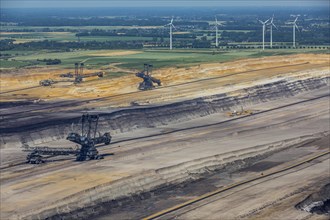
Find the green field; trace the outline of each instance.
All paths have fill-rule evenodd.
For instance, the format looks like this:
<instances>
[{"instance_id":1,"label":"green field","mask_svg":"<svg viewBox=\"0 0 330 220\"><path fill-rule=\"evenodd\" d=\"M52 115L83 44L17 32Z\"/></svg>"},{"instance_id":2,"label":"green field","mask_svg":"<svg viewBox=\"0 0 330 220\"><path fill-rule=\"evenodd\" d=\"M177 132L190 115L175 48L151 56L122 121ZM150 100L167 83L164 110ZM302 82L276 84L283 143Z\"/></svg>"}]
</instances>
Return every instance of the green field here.
<instances>
[{"instance_id":1,"label":"green field","mask_svg":"<svg viewBox=\"0 0 330 220\"><path fill-rule=\"evenodd\" d=\"M34 52L30 51L22 55L15 56L15 60L1 61L1 67L4 68L24 66L29 64L34 66L38 59L61 59L62 63L57 67L62 68L71 68L75 62L84 62L87 68L99 68L108 66L109 64L120 63L119 66L130 69L141 69L143 63L149 63L153 64L155 68L168 67L183 67L197 65L200 63L219 63L238 59L277 55L284 55L298 53L329 53L329 50L303 49L283 49L269 50L262 52L258 49L242 50L237 50L219 51L203 49L181 49L170 51L166 49L160 49L150 50L130 50L136 54L121 55L117 56L118 52L126 52L123 50L85 50L70 52L56 52L42 51ZM44 63L40 63L37 65L45 65Z\"/></svg>"},{"instance_id":2,"label":"green field","mask_svg":"<svg viewBox=\"0 0 330 220\"><path fill-rule=\"evenodd\" d=\"M23 43L35 41L42 41L47 40L52 41L63 42L78 41L78 39L75 35L75 31L84 30L86 31L95 29L106 30L124 29L141 28L165 28L156 26L148 27L126 26L83 26L79 27L71 26L47 27L21 26L2 26L0 40L7 39L13 39L16 41L13 43ZM80 37L80 41L132 41L136 40L151 41L152 39L151 37L147 37L111 36L83 36L85 37ZM202 33L213 33L215 30L197 30L190 33ZM251 32L246 30L228 30L228 32ZM34 30L34 32L20 32L25 30L25 29ZM209 36L207 38L209 39L214 38ZM48 32L43 32L46 28ZM15 32L5 32L7 31L17 31ZM219 30L219 34L223 31ZM168 41L167 37L164 41ZM199 39L203 36L199 36L198 39ZM183 38L179 40L184 40ZM176 33L173 34L176 35Z\"/></svg>"},{"instance_id":3,"label":"green field","mask_svg":"<svg viewBox=\"0 0 330 220\"><path fill-rule=\"evenodd\" d=\"M0 63L0 67L3 68L18 68L31 65L31 62L18 61L14 60L2 60L1 58Z\"/></svg>"},{"instance_id":4,"label":"green field","mask_svg":"<svg viewBox=\"0 0 330 220\"><path fill-rule=\"evenodd\" d=\"M69 32L12 32L14 33L6 32L2 32L0 39L0 40L7 39L12 39L16 41L13 43L22 43L36 41L42 41L47 40L52 41L63 42L78 41L78 39L75 35L75 33ZM80 41L134 41L138 40L149 41L153 39L150 37L145 37L123 36L82 36L84 37L80 37Z\"/></svg>"},{"instance_id":5,"label":"green field","mask_svg":"<svg viewBox=\"0 0 330 220\"><path fill-rule=\"evenodd\" d=\"M51 27L31 26L19 26L11 25L13 26L8 25L6 26L1 26L1 31L20 31L28 29L39 31L41 31L45 29L46 28L51 31L63 30L91 30L95 29L108 30L127 29L144 28L163 28L163 26L61 26Z\"/></svg>"}]
</instances>

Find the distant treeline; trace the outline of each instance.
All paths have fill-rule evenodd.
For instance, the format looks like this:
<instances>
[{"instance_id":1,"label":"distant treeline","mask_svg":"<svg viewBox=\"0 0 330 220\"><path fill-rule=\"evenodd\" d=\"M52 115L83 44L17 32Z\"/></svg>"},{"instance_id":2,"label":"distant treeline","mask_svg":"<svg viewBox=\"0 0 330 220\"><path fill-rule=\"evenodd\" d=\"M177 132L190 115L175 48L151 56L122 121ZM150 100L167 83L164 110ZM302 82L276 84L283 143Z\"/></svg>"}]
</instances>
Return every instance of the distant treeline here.
<instances>
[{"instance_id":1,"label":"distant treeline","mask_svg":"<svg viewBox=\"0 0 330 220\"><path fill-rule=\"evenodd\" d=\"M61 63L61 60L59 59L37 59L37 61L41 62L45 62L47 66L48 65L56 65Z\"/></svg>"},{"instance_id":2,"label":"distant treeline","mask_svg":"<svg viewBox=\"0 0 330 220\"><path fill-rule=\"evenodd\" d=\"M145 37L167 37L169 36L168 29L162 28L164 29L158 29L152 28L154 29L128 29L108 30L94 29L90 31L86 31L79 33L76 34L77 38L79 35L80 37L89 36L124 36ZM185 33L181 34L176 34L175 37L178 38L188 38L195 39L197 35L194 33Z\"/></svg>"},{"instance_id":3,"label":"distant treeline","mask_svg":"<svg viewBox=\"0 0 330 220\"><path fill-rule=\"evenodd\" d=\"M308 45L330 45L330 37L328 31L320 31L314 32L308 31L300 32L296 31L296 40L299 44ZM261 42L262 36L262 31L245 32L247 33L241 32L235 32L223 31L221 35L220 41L229 43L236 42L236 43L243 42ZM293 38L292 37L292 31L289 27L285 30L278 31L273 29L273 42L292 42ZM269 32L266 33L265 41L269 43L269 38L270 34Z\"/></svg>"},{"instance_id":4,"label":"distant treeline","mask_svg":"<svg viewBox=\"0 0 330 220\"><path fill-rule=\"evenodd\" d=\"M143 47L142 43L130 41L131 42L117 41L108 41L102 42L98 41L76 42L65 42L47 41L49 40L42 41L30 42L14 44L14 40L10 40L6 39L7 40L0 40L0 51L9 50L35 50L44 49L59 50L82 49L98 50L101 49L139 49Z\"/></svg>"}]
</instances>

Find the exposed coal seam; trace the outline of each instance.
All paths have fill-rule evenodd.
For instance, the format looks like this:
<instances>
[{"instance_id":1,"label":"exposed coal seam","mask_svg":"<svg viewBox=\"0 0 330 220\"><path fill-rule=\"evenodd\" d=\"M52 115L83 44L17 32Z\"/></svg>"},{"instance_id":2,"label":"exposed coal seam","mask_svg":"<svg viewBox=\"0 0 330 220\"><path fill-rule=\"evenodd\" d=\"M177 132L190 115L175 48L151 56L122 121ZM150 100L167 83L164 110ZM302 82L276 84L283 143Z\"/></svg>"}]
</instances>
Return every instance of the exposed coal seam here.
<instances>
[{"instance_id":1,"label":"exposed coal seam","mask_svg":"<svg viewBox=\"0 0 330 220\"><path fill-rule=\"evenodd\" d=\"M312 213L330 215L330 183L329 183L325 185L318 191L310 195L302 201L300 203L296 204L295 208L301 210Z\"/></svg>"},{"instance_id":2,"label":"exposed coal seam","mask_svg":"<svg viewBox=\"0 0 330 220\"><path fill-rule=\"evenodd\" d=\"M153 127L156 125L165 125L173 121L187 120L187 116L191 116L192 118L201 117L215 113L228 110L231 108L240 104L249 104L273 100L284 97L288 97L296 95L302 92L321 88L327 85L326 78L319 78L315 79L300 80L293 82L288 82L284 80L276 82L252 87L242 90L242 95L231 97L224 93L216 95L163 105L159 106L145 107L140 107L120 110L109 113L100 113L101 118L100 123L100 129L108 128L105 130L113 130L128 131L135 128L146 127ZM0 133L5 134L19 133L29 131L34 132L57 126L69 126L73 123L79 121L79 117L73 117L72 118L59 119L60 118L50 118L46 121L31 123L33 124L19 125L19 122L13 127L0 128Z\"/></svg>"}]
</instances>

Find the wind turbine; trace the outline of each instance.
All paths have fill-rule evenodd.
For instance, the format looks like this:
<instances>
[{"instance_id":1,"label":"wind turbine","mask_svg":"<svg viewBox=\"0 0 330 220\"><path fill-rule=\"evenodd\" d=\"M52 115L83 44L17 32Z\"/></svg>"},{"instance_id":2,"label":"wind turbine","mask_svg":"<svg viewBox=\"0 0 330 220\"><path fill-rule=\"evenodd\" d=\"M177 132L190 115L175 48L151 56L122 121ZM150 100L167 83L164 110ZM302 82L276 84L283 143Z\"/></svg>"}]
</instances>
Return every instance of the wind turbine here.
<instances>
[{"instance_id":1,"label":"wind turbine","mask_svg":"<svg viewBox=\"0 0 330 220\"><path fill-rule=\"evenodd\" d=\"M272 29L273 25L276 29L278 29L273 22L274 16L275 15L273 15L269 23L270 27L270 48L272 48L272 42L273 44L272 35Z\"/></svg>"},{"instance_id":2,"label":"wind turbine","mask_svg":"<svg viewBox=\"0 0 330 220\"><path fill-rule=\"evenodd\" d=\"M296 27L298 31L299 30L298 26L296 24L298 17L299 16L297 16L294 21L295 22L290 23L293 25L293 48L297 47L295 45L295 31Z\"/></svg>"},{"instance_id":3,"label":"wind turbine","mask_svg":"<svg viewBox=\"0 0 330 220\"><path fill-rule=\"evenodd\" d=\"M260 20L257 20L263 25L262 30L262 37L263 45L263 49L264 51L264 46L265 34L265 30L266 24L269 20L269 19L265 21L264 22Z\"/></svg>"},{"instance_id":4,"label":"wind turbine","mask_svg":"<svg viewBox=\"0 0 330 220\"><path fill-rule=\"evenodd\" d=\"M172 16L171 22L164 26L169 26L170 28L170 50L172 50L172 28L176 28L175 27L173 24L173 18Z\"/></svg>"},{"instance_id":5,"label":"wind turbine","mask_svg":"<svg viewBox=\"0 0 330 220\"><path fill-rule=\"evenodd\" d=\"M216 47L218 47L218 25L220 25L218 22L216 16L215 19L215 23L216 37Z\"/></svg>"}]
</instances>

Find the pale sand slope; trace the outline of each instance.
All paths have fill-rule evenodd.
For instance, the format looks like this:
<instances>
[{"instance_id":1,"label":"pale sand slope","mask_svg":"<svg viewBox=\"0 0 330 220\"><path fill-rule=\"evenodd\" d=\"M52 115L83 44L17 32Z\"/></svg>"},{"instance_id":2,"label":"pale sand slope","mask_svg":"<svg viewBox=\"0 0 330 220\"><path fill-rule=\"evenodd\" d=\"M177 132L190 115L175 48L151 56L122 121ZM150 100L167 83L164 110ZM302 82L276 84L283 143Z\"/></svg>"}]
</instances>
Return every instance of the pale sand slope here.
<instances>
[{"instance_id":1,"label":"pale sand slope","mask_svg":"<svg viewBox=\"0 0 330 220\"><path fill-rule=\"evenodd\" d=\"M223 63L219 63L203 64L186 68L166 68L155 70L153 74L154 77L161 79L163 85L168 86L213 77L217 77L235 73L260 69L260 72L256 72L257 76L252 73L237 75L225 83L228 84L242 80L248 80L253 81L257 78L258 79L273 77L286 73L290 73L299 70L305 70L310 68L323 67L323 70L329 70L329 55L303 54L298 55L282 56L278 56L241 60ZM130 72L130 75L117 78L101 78L93 77L88 79L82 84L75 86L70 83L61 83L57 84L52 88L48 87L19 91L9 94L0 95L2 100L28 99L36 99L40 98L48 100L54 99L91 98L102 97L116 94L120 94L137 91L137 87L141 79L133 74L139 70L125 70L109 64L109 71L121 71ZM75 71L72 69L57 69L54 67L41 68L23 69L1 74L1 78L0 87L2 92L25 88L39 85L39 81L50 78L55 79L61 79L58 74ZM103 70L96 69L92 70L86 70L83 72L87 74ZM266 69L281 66L288 66L277 69L271 70ZM309 65L303 68L303 64ZM102 54L106 56L111 54ZM297 64L302 66L294 66Z\"/></svg>"}]
</instances>

